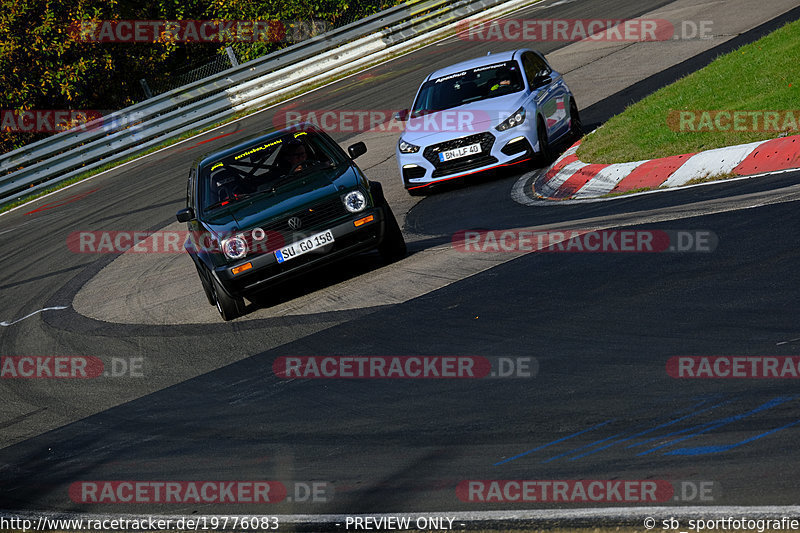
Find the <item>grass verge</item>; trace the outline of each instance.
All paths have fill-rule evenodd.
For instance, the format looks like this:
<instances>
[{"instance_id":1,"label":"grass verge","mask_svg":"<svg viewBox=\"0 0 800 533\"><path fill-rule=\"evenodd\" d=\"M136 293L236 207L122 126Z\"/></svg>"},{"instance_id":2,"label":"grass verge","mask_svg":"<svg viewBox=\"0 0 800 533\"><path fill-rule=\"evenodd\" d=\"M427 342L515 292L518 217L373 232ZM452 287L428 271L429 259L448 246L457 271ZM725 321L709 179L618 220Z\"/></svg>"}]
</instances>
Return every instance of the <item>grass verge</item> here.
<instances>
[{"instance_id":1,"label":"grass verge","mask_svg":"<svg viewBox=\"0 0 800 533\"><path fill-rule=\"evenodd\" d=\"M797 134L800 115L797 105L800 97L800 21L794 21L757 41L717 58L706 67L685 77L630 106L622 113L611 118L603 127L585 139L578 151L580 161L609 164L679 155L774 138L785 132ZM772 118L767 112L779 114L777 122L763 123ZM733 121L736 116L742 117L739 123Z\"/></svg>"},{"instance_id":2,"label":"grass verge","mask_svg":"<svg viewBox=\"0 0 800 533\"><path fill-rule=\"evenodd\" d=\"M651 187L642 187L625 191L609 192L600 197L602 198L611 198L631 194L633 194L655 190Z\"/></svg>"},{"instance_id":3,"label":"grass verge","mask_svg":"<svg viewBox=\"0 0 800 533\"><path fill-rule=\"evenodd\" d=\"M705 183L714 181L718 181L730 179L735 178L740 176L732 172L728 172L726 173L718 173L714 174L708 173L702 176L692 179L685 183L685 185L693 185Z\"/></svg>"}]
</instances>

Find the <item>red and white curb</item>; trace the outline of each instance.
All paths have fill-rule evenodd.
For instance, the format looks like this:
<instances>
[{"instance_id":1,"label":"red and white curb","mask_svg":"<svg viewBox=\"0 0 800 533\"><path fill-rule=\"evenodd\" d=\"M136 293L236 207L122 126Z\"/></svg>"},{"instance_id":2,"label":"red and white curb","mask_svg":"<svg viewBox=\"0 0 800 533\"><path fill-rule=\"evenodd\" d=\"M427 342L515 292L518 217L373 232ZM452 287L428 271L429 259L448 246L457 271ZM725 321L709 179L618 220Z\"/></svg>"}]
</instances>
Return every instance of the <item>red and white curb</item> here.
<instances>
[{"instance_id":1,"label":"red and white curb","mask_svg":"<svg viewBox=\"0 0 800 533\"><path fill-rule=\"evenodd\" d=\"M711 150L698 153L618 164L588 164L579 160L576 153L580 145L580 140L571 147L543 174L532 183L533 191L522 191L533 197L546 200L589 199L602 197L609 194L629 192L639 189L652 189L680 187L695 179L714 175L731 173L741 177L749 177L800 168L800 135L786 137Z\"/></svg>"}]
</instances>

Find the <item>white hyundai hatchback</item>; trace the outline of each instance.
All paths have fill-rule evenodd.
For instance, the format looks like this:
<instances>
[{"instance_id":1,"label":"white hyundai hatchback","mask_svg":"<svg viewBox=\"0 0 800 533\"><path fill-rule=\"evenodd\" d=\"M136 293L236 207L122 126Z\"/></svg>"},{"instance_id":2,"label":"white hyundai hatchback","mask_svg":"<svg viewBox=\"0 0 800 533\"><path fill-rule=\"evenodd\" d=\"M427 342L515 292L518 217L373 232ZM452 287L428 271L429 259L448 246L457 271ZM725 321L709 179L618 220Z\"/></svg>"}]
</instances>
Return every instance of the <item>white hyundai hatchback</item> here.
<instances>
[{"instance_id":1,"label":"white hyundai hatchback","mask_svg":"<svg viewBox=\"0 0 800 533\"><path fill-rule=\"evenodd\" d=\"M533 161L537 155L543 163L550 159L549 147L571 135L578 139L583 133L577 105L561 74L552 69L541 53L527 49L520 49L462 62L433 72L424 81L418 91L411 109L398 112L396 118L406 123L396 149L396 155L404 186L411 195L423 194L434 184L489 170Z\"/></svg>"}]
</instances>

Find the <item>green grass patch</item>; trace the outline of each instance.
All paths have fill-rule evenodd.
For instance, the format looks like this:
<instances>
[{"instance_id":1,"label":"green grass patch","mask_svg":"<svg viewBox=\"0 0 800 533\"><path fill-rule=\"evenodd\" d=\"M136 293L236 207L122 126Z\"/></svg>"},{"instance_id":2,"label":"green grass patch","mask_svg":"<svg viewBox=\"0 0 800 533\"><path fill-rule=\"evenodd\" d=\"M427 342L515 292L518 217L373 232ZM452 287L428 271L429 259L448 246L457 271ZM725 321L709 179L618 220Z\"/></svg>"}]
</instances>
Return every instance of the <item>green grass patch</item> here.
<instances>
[{"instance_id":1,"label":"green grass patch","mask_svg":"<svg viewBox=\"0 0 800 533\"><path fill-rule=\"evenodd\" d=\"M685 185L693 185L716 181L725 180L735 178L740 176L732 172L728 172L726 173L719 173L715 174L707 173L706 175L698 177L688 181Z\"/></svg>"},{"instance_id":2,"label":"green grass patch","mask_svg":"<svg viewBox=\"0 0 800 533\"><path fill-rule=\"evenodd\" d=\"M624 191L610 192L603 195L602 198L608 198L638 193L654 190L652 187L640 187L642 188L631 189L633 190Z\"/></svg>"},{"instance_id":3,"label":"green grass patch","mask_svg":"<svg viewBox=\"0 0 800 533\"><path fill-rule=\"evenodd\" d=\"M800 124L800 20L788 24L757 41L717 58L706 67L685 77L630 106L622 113L613 117L601 128L585 139L578 151L579 158L585 162L610 164L665 157L769 139L778 137L782 131L797 135L797 124L792 128L791 116ZM767 113L755 115L746 112L780 112L776 129L773 123L764 124ZM736 116L745 117L736 124L733 119L735 111L744 112ZM759 121L761 131L753 131L754 118ZM726 121L726 115L718 115L718 111L730 112L731 119ZM680 111L693 113L691 121Z\"/></svg>"}]
</instances>

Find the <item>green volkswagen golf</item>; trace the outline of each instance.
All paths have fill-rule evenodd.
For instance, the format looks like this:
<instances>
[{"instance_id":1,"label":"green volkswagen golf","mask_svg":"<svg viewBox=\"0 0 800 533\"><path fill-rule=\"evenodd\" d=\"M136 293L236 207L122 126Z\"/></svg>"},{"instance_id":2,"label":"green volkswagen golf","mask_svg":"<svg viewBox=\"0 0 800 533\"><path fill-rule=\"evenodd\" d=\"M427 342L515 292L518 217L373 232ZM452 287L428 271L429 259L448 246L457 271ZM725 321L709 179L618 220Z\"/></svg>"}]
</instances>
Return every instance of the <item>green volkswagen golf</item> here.
<instances>
[{"instance_id":1,"label":"green volkswagen golf","mask_svg":"<svg viewBox=\"0 0 800 533\"><path fill-rule=\"evenodd\" d=\"M388 263L406 255L406 246L399 226L384 197L379 182L369 182L353 160L367 151L363 141L349 146L347 155L328 135L309 124L301 124L247 141L203 157L194 164L188 180L186 207L176 214L178 221L187 223L189 234L185 247L193 260L209 303L216 306L225 321L242 315L246 309L244 299L291 277L328 264L343 257L375 248Z\"/></svg>"}]
</instances>

